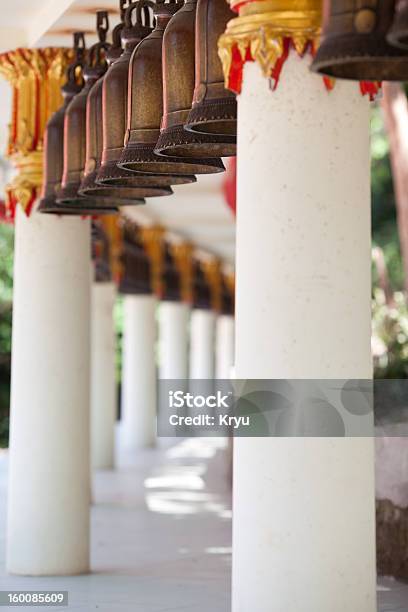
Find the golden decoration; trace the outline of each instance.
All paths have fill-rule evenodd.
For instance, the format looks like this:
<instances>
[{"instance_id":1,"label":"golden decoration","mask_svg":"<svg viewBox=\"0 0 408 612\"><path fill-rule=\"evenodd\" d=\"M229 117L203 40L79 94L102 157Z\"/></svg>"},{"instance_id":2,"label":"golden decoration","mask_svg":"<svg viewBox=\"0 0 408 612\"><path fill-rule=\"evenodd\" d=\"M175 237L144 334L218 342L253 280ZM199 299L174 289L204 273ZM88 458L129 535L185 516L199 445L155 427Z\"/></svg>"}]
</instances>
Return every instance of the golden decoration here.
<instances>
[{"instance_id":1,"label":"golden decoration","mask_svg":"<svg viewBox=\"0 0 408 612\"><path fill-rule=\"evenodd\" d=\"M163 228L157 225L157 226L140 227L142 241L147 254L150 260L151 272L151 280L153 293L159 298L163 295L163 281L164 247L163 237L165 232Z\"/></svg>"},{"instance_id":2,"label":"golden decoration","mask_svg":"<svg viewBox=\"0 0 408 612\"><path fill-rule=\"evenodd\" d=\"M228 272L223 275L225 285L228 291L234 299L235 293L235 273L233 272Z\"/></svg>"},{"instance_id":3,"label":"golden decoration","mask_svg":"<svg viewBox=\"0 0 408 612\"><path fill-rule=\"evenodd\" d=\"M220 57L224 71L226 87L230 87L231 77L240 79L242 75L234 74L241 71L244 63L249 59L258 62L265 76L270 77L279 59L283 56L285 49L285 40L289 39L299 55L303 54L311 43L316 44L320 35L322 18L321 1L317 0L250 0L246 2L239 0L230 0L231 7L239 11L239 16L229 21L225 32L220 38L218 44ZM234 52L239 59L238 65L234 64Z\"/></svg>"},{"instance_id":4,"label":"golden decoration","mask_svg":"<svg viewBox=\"0 0 408 612\"><path fill-rule=\"evenodd\" d=\"M0 74L9 81L13 89L12 113L7 154L18 171L18 176L6 187L8 211L13 215L16 204L20 203L24 210L29 213L42 183L43 136L48 119L62 104L61 88L66 68L72 56L72 49L50 47L41 49L20 49L0 54Z\"/></svg>"},{"instance_id":5,"label":"golden decoration","mask_svg":"<svg viewBox=\"0 0 408 612\"><path fill-rule=\"evenodd\" d=\"M123 222L119 215L100 215L99 221L109 241L109 261L112 278L118 285L123 275L123 261L122 257L123 253Z\"/></svg>"},{"instance_id":6,"label":"golden decoration","mask_svg":"<svg viewBox=\"0 0 408 612\"><path fill-rule=\"evenodd\" d=\"M192 256L193 252L193 246L187 242L175 243L170 244L170 249L180 276L181 286L181 300L187 303L191 303L193 298L193 260Z\"/></svg>"},{"instance_id":7,"label":"golden decoration","mask_svg":"<svg viewBox=\"0 0 408 612\"><path fill-rule=\"evenodd\" d=\"M220 313L222 304L222 278L220 261L214 257L213 259L205 260L201 261L201 267L210 289L211 299L211 308Z\"/></svg>"}]
</instances>

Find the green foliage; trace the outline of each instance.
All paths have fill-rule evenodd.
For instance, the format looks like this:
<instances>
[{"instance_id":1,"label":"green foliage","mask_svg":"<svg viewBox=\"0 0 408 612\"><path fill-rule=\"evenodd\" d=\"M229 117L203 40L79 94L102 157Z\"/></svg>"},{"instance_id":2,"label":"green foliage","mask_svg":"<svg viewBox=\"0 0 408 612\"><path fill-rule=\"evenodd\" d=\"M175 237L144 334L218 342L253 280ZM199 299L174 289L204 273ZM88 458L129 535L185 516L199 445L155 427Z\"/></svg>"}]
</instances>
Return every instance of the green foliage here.
<instances>
[{"instance_id":1,"label":"green foliage","mask_svg":"<svg viewBox=\"0 0 408 612\"><path fill-rule=\"evenodd\" d=\"M375 378L406 378L408 374L408 308L405 294L401 292L394 293L393 303L387 305L383 291L377 288L374 292L372 303L372 345L374 357Z\"/></svg>"},{"instance_id":2,"label":"green foliage","mask_svg":"<svg viewBox=\"0 0 408 612\"><path fill-rule=\"evenodd\" d=\"M397 224L396 210L387 136L385 132L380 108L376 105L372 110L371 127L371 148L372 170L371 180L372 192L372 226L373 246L380 246L384 253L391 286L396 291L402 290L404 283L404 278Z\"/></svg>"},{"instance_id":3,"label":"green foliage","mask_svg":"<svg viewBox=\"0 0 408 612\"><path fill-rule=\"evenodd\" d=\"M13 252L14 230L11 225L0 224L0 447L7 446L8 440L8 423L10 388L11 335L12 323L12 300L13 278Z\"/></svg>"}]
</instances>

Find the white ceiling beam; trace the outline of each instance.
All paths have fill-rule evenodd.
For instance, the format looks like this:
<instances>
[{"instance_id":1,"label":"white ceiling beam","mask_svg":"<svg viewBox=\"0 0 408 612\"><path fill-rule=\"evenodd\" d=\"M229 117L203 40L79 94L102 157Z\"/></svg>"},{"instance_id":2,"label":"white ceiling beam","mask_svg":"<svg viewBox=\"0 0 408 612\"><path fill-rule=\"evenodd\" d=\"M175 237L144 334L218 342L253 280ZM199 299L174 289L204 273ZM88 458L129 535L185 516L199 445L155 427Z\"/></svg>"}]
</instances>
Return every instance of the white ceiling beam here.
<instances>
[{"instance_id":1,"label":"white ceiling beam","mask_svg":"<svg viewBox=\"0 0 408 612\"><path fill-rule=\"evenodd\" d=\"M49 0L40 4L38 2L38 9L35 15L30 20L28 32L28 46L33 47L39 46L42 37L47 33L63 14L71 8L75 4L74 0Z\"/></svg>"}]
</instances>

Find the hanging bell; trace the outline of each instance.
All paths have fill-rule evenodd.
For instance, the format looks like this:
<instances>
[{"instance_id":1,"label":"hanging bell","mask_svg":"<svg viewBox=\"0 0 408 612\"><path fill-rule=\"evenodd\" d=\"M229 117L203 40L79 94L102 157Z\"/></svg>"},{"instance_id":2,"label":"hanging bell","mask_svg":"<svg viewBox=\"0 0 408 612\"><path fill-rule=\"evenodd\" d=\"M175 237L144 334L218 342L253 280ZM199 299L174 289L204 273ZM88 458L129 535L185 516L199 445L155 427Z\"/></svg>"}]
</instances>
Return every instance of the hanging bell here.
<instances>
[{"instance_id":1,"label":"hanging bell","mask_svg":"<svg viewBox=\"0 0 408 612\"><path fill-rule=\"evenodd\" d=\"M395 10L394 21L388 33L387 38L388 42L394 46L404 49L408 49L408 0L397 0Z\"/></svg>"},{"instance_id":2,"label":"hanging bell","mask_svg":"<svg viewBox=\"0 0 408 612\"><path fill-rule=\"evenodd\" d=\"M97 176L101 163L103 143L103 106L102 102L103 90L103 85L106 75L98 79L89 92L86 104L86 154L84 174L79 190L79 195L100 199L110 198L118 206L125 206L145 203L143 197L162 196L172 194L170 189L152 185L148 187L126 187L122 188L96 184ZM115 27L112 38L113 43L106 53L106 59L109 65L118 60L119 54L122 50L120 33L123 27L122 22ZM111 108L109 114L110 123L116 123L116 114Z\"/></svg>"},{"instance_id":3,"label":"hanging bell","mask_svg":"<svg viewBox=\"0 0 408 612\"><path fill-rule=\"evenodd\" d=\"M198 0L195 29L195 85L192 108L185 125L185 129L203 134L211 134L221 136L236 137L237 123L237 106L235 94L224 87L224 77L222 65L218 53L218 39L224 33L228 21L237 16L232 11L226 1L212 0ZM236 154L236 145L225 142L225 151L220 154L223 156Z\"/></svg>"},{"instance_id":4,"label":"hanging bell","mask_svg":"<svg viewBox=\"0 0 408 612\"><path fill-rule=\"evenodd\" d=\"M77 31L74 35L74 60L72 64L68 66L67 73L67 80L61 90L64 101L62 107L55 112L49 120L46 127L44 137L44 178L38 212L54 212L56 205L56 189L60 187L63 168L63 139L64 119L66 110L73 97L80 92L83 86L82 72L85 50L85 43L84 34Z\"/></svg>"},{"instance_id":5,"label":"hanging bell","mask_svg":"<svg viewBox=\"0 0 408 612\"><path fill-rule=\"evenodd\" d=\"M56 204L56 193L60 187L63 170L64 146L64 122L66 110L72 100L81 90L83 86L82 71L85 55L85 41L83 33L77 31L74 35L74 60L67 70L67 80L62 89L62 93L64 100L63 106L53 114L47 124L44 137L44 180L38 212L63 215L78 215L78 208ZM83 201L83 214L95 214L95 203L90 209L86 209L87 201ZM111 210L116 213L116 208Z\"/></svg>"},{"instance_id":6,"label":"hanging bell","mask_svg":"<svg viewBox=\"0 0 408 612\"><path fill-rule=\"evenodd\" d=\"M64 121L64 155L63 172L61 186L57 193L57 204L67 206L78 211L78 214L87 214L90 208L97 214L104 212L116 212L117 208L110 199L100 199L94 208L90 200L85 201L78 193L85 161L86 135L86 104L88 95L93 85L104 73L106 69L106 61L105 56L109 46L105 39L108 29L108 15L106 11L98 11L97 16L97 28L99 41L90 48L83 72L85 84L81 91L73 98L66 110ZM87 206L87 213L84 212Z\"/></svg>"},{"instance_id":7,"label":"hanging bell","mask_svg":"<svg viewBox=\"0 0 408 612\"><path fill-rule=\"evenodd\" d=\"M391 46L387 41L386 37L393 21L395 1L391 0L325 0L322 40L312 65L312 70L335 78L347 79L363 81L408 81L408 53Z\"/></svg>"},{"instance_id":8,"label":"hanging bell","mask_svg":"<svg viewBox=\"0 0 408 612\"><path fill-rule=\"evenodd\" d=\"M186 131L184 127L188 120L192 104L195 82L195 31L197 0L187 0L185 4L169 23L163 38L163 75L164 109L160 135L156 145L155 153L166 156L177 156L190 158L201 157L227 156L236 154L236 135L219 136L210 134L206 135Z\"/></svg>"},{"instance_id":9,"label":"hanging bell","mask_svg":"<svg viewBox=\"0 0 408 612\"><path fill-rule=\"evenodd\" d=\"M154 5L155 27L154 31L139 44L134 51L130 62L129 75L128 121L125 139L125 147L118 165L122 168L138 172L166 174L173 176L214 173L223 171L224 167L220 159L185 159L178 157L167 159L157 156L154 151L160 132L160 126L163 110L162 48L164 31L171 18L179 9L181 5L171 0L166 3L162 0ZM184 80L177 75L178 84Z\"/></svg>"},{"instance_id":10,"label":"hanging bell","mask_svg":"<svg viewBox=\"0 0 408 612\"><path fill-rule=\"evenodd\" d=\"M102 185L110 185L123 187L158 186L165 187L174 184L193 182L196 178L192 176L177 176L145 174L141 175L119 168L117 164L121 157L126 126L128 102L128 82L129 66L133 50L140 42L144 38L152 32L149 8L153 8L154 4L148 0L140 0L130 4L125 13L124 20L124 26L121 34L124 51L120 58L110 66L103 80L103 105L104 111L102 116L103 134L103 141L102 162L97 174L97 182Z\"/></svg>"}]
</instances>

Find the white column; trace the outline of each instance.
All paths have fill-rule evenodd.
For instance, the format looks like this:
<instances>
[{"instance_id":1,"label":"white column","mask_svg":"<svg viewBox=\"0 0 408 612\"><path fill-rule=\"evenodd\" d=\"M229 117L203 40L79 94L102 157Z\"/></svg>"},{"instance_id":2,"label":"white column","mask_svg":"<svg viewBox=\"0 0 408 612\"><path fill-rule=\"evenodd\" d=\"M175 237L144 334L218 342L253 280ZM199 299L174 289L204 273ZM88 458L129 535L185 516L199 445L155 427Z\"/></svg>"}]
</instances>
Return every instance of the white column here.
<instances>
[{"instance_id":1,"label":"white column","mask_svg":"<svg viewBox=\"0 0 408 612\"><path fill-rule=\"evenodd\" d=\"M156 362L155 358L156 326L156 298L151 295L125 295L124 300L124 326L122 380L122 403L121 428L124 447L130 450L154 445L156 440Z\"/></svg>"},{"instance_id":2,"label":"white column","mask_svg":"<svg viewBox=\"0 0 408 612\"><path fill-rule=\"evenodd\" d=\"M116 288L113 282L95 282L92 288L91 350L91 460L93 469L112 469L114 465L114 439L116 416L115 344L115 335L113 321L113 311L116 295Z\"/></svg>"},{"instance_id":3,"label":"white column","mask_svg":"<svg viewBox=\"0 0 408 612\"><path fill-rule=\"evenodd\" d=\"M222 314L217 317L216 326L216 378L221 380L230 378L232 374L232 370L234 363L234 318L232 315Z\"/></svg>"},{"instance_id":4,"label":"white column","mask_svg":"<svg viewBox=\"0 0 408 612\"><path fill-rule=\"evenodd\" d=\"M188 376L188 328L190 313L190 308L188 304L182 302L168 301L161 301L159 311L159 343L160 349L159 372L159 379L187 380Z\"/></svg>"},{"instance_id":5,"label":"white column","mask_svg":"<svg viewBox=\"0 0 408 612\"><path fill-rule=\"evenodd\" d=\"M320 78L308 72L309 55L302 61L291 51L276 91L272 91L256 63L246 63L243 91L238 100L238 158L236 341L236 378L370 378L372 374L370 347L370 208L369 101L360 95L358 84L337 81L333 92L327 93ZM287 612L343 612L347 610L375 612L374 440L367 438L236 438L234 451L233 612Z\"/></svg>"},{"instance_id":6,"label":"white column","mask_svg":"<svg viewBox=\"0 0 408 612\"><path fill-rule=\"evenodd\" d=\"M214 345L215 339L215 314L212 310L206 309L197 309L192 309L190 328L190 379L213 379L215 372L215 349Z\"/></svg>"},{"instance_id":7,"label":"white column","mask_svg":"<svg viewBox=\"0 0 408 612\"><path fill-rule=\"evenodd\" d=\"M29 219L17 206L15 246L10 453L7 540L7 568L10 573L33 575L58 575L83 573L89 570L90 434L89 430L90 332L90 221L79 218L61 218L33 213Z\"/></svg>"}]
</instances>

